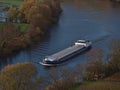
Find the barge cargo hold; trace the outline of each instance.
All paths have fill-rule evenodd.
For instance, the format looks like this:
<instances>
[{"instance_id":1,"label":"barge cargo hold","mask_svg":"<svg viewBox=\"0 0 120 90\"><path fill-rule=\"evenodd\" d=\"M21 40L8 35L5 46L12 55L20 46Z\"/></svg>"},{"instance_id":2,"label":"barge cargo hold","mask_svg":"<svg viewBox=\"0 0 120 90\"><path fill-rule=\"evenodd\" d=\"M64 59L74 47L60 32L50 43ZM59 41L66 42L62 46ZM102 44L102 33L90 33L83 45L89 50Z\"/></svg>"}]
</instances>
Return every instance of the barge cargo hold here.
<instances>
[{"instance_id":1,"label":"barge cargo hold","mask_svg":"<svg viewBox=\"0 0 120 90\"><path fill-rule=\"evenodd\" d=\"M48 56L45 57L42 62L38 62L42 65L47 66L55 66L66 61L70 58L77 54L78 54L87 50L91 47L92 44L93 43L87 40L78 40L77 43L76 41L74 45L67 48L52 55Z\"/></svg>"}]
</instances>

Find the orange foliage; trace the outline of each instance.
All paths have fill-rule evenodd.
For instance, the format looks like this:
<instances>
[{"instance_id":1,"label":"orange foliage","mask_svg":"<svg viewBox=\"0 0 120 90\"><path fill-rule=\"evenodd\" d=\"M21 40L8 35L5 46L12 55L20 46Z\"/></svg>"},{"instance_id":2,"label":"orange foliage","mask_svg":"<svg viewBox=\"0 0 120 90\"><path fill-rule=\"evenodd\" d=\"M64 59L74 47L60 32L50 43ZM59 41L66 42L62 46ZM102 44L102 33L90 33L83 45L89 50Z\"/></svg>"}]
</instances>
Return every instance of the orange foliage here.
<instances>
[{"instance_id":1,"label":"orange foliage","mask_svg":"<svg viewBox=\"0 0 120 90\"><path fill-rule=\"evenodd\" d=\"M29 63L25 62L27 63L20 63L13 65L6 66L1 72L0 75L0 89L2 90L40 90L40 88L38 89L39 83L36 82L37 76L36 78L37 72L37 68L33 65L35 64Z\"/></svg>"}]
</instances>

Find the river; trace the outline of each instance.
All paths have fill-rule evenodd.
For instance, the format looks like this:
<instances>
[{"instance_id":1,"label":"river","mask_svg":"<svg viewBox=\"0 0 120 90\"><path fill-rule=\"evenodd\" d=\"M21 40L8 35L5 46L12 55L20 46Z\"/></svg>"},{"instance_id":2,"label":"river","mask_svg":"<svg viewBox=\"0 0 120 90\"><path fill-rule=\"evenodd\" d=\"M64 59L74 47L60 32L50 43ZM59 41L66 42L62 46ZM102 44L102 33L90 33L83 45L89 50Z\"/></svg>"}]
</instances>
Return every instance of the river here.
<instances>
[{"instance_id":1,"label":"river","mask_svg":"<svg viewBox=\"0 0 120 90\"><path fill-rule=\"evenodd\" d=\"M120 39L120 7L111 3L97 2L97 6L95 3L89 5L89 4L85 2L74 4L73 4L65 4L67 3L62 4L62 7L63 11L61 15L60 16L59 22L56 24L51 28L49 33L45 36L44 40L41 41L31 46L31 48L21 51L15 55L3 60L2 58L0 61L0 69L1 69L6 66L12 64L14 64L22 62L37 62L42 61L42 60L45 56L50 55L63 49L66 48L71 45L74 44L75 41L79 39L86 39L97 42L93 43L92 48L102 48L107 55L109 53L109 49L108 47L110 42L115 39ZM73 58L67 62L58 67L66 66L70 66L74 67L75 65L79 63L84 64L86 63L86 52L85 54L79 55ZM46 72L51 69L46 68L39 64L35 64L38 68L38 70L42 73Z\"/></svg>"}]
</instances>

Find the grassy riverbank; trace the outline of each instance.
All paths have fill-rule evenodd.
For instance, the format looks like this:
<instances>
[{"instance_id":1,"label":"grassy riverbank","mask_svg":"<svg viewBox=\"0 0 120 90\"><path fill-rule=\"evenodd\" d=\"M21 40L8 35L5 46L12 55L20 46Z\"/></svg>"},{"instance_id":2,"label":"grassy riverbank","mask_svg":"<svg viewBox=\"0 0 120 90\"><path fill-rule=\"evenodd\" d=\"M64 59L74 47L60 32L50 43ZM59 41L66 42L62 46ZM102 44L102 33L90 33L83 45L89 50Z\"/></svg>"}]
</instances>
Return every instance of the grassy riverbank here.
<instances>
[{"instance_id":1,"label":"grassy riverbank","mask_svg":"<svg viewBox=\"0 0 120 90\"><path fill-rule=\"evenodd\" d=\"M87 81L83 82L84 83L78 86L73 87L71 90L119 90L120 88L120 82L107 81L101 80L103 81L89 81L91 82Z\"/></svg>"},{"instance_id":2,"label":"grassy riverbank","mask_svg":"<svg viewBox=\"0 0 120 90\"><path fill-rule=\"evenodd\" d=\"M22 0L1 0L0 2L0 6L1 6L14 5L20 6L19 5L24 1Z\"/></svg>"},{"instance_id":3,"label":"grassy riverbank","mask_svg":"<svg viewBox=\"0 0 120 90\"><path fill-rule=\"evenodd\" d=\"M85 81L81 84L80 85L76 85L70 89L73 90L119 90L120 88L120 72L118 72L114 74L108 77L107 77L104 79L96 81Z\"/></svg>"}]
</instances>

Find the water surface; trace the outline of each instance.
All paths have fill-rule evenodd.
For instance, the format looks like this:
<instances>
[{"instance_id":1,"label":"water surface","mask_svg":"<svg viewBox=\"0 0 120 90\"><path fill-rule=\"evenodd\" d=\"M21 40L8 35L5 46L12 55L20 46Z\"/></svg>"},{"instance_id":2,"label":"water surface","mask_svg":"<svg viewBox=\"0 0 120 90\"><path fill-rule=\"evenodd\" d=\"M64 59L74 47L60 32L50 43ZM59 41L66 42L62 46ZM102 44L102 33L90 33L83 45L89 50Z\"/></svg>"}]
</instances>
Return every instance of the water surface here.
<instances>
[{"instance_id":1,"label":"water surface","mask_svg":"<svg viewBox=\"0 0 120 90\"><path fill-rule=\"evenodd\" d=\"M2 58L0 61L0 67L1 69L7 65L23 62L37 62L42 61L42 60L45 56L50 55L63 49L68 47L73 44L74 44L75 41L79 39L87 39L93 41L97 41L93 44L92 48L102 48L107 55L109 52L108 46L111 40L116 39L120 39L120 9L119 5L117 6L107 1L108 2L99 1L101 2L96 2L92 3L88 2L90 0L79 0L82 2L78 2L74 4L62 4L63 13L61 15L58 23L51 28L49 33L45 36L44 40L41 41L33 45L32 46L32 47L26 50L22 51L15 55L4 60ZM74 67L75 66L79 63L85 64L86 62L86 54L83 54L71 59L66 63L58 67L66 66L70 66ZM36 64L41 73L47 72L51 68L47 69L45 68L39 64ZM100 0L95 0L98 1Z\"/></svg>"}]
</instances>

